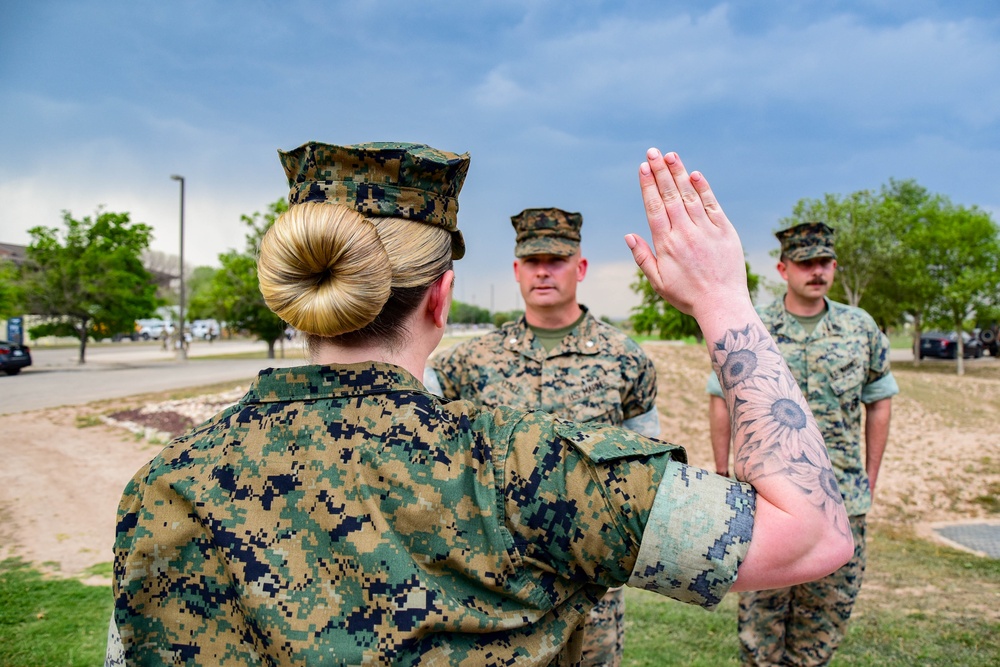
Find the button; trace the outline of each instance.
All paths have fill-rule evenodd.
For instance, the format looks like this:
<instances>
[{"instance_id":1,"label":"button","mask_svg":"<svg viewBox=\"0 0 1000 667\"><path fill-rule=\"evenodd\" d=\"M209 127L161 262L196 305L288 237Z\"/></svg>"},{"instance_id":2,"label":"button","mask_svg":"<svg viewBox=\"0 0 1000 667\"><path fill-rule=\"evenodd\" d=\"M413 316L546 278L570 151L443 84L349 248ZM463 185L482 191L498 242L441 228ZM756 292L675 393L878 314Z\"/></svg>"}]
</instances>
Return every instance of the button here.
<instances>
[{"instance_id":1,"label":"button","mask_svg":"<svg viewBox=\"0 0 1000 667\"><path fill-rule=\"evenodd\" d=\"M594 346L594 342L592 341L587 341L586 344L585 344L587 348L590 348Z\"/></svg>"},{"instance_id":2,"label":"button","mask_svg":"<svg viewBox=\"0 0 1000 667\"><path fill-rule=\"evenodd\" d=\"M517 343L517 339L512 337L508 340L508 344L513 345Z\"/></svg>"}]
</instances>

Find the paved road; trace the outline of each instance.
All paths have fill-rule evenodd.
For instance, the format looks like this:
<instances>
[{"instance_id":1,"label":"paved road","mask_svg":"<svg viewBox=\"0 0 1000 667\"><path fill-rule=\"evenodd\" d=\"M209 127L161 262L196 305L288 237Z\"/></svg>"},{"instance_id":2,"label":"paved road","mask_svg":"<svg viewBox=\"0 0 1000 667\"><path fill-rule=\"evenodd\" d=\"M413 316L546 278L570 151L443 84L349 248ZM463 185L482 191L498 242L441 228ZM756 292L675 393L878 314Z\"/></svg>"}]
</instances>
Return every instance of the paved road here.
<instances>
[{"instance_id":1,"label":"paved road","mask_svg":"<svg viewBox=\"0 0 1000 667\"><path fill-rule=\"evenodd\" d=\"M222 382L247 383L262 368L274 366L290 366L305 363L302 359L273 359L213 358L219 356L266 350L265 343L241 341L218 341L214 343L196 342L192 344L187 362L178 362L173 353L164 350L156 343L126 343L88 348L86 365L77 364L78 353L76 349L32 349L33 365L16 376L0 375L0 414L77 404L150 392L192 387Z\"/></svg>"}]
</instances>

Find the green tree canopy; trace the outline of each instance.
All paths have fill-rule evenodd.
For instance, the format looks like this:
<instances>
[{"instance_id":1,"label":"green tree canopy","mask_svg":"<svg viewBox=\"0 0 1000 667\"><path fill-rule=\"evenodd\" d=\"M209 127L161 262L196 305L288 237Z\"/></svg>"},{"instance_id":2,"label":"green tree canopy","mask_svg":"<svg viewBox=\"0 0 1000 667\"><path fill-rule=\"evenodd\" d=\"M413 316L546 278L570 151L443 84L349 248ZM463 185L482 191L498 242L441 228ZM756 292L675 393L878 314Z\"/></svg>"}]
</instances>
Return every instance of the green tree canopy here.
<instances>
[{"instance_id":1,"label":"green tree canopy","mask_svg":"<svg viewBox=\"0 0 1000 667\"><path fill-rule=\"evenodd\" d=\"M483 324L490 323L492 319L488 309L458 301L453 299L449 313L449 322L455 324Z\"/></svg>"},{"instance_id":2,"label":"green tree canopy","mask_svg":"<svg viewBox=\"0 0 1000 667\"><path fill-rule=\"evenodd\" d=\"M23 308L23 292L21 287L20 272L13 262L0 260L0 319L8 319L22 314Z\"/></svg>"},{"instance_id":3,"label":"green tree canopy","mask_svg":"<svg viewBox=\"0 0 1000 667\"><path fill-rule=\"evenodd\" d=\"M129 213L106 212L99 209L94 217L74 219L68 211L63 214L64 230L39 226L29 230L32 240L27 249L27 261L23 269L23 287L27 312L42 317L43 323L30 329L32 336L57 335L75 336L80 341L79 362L84 364L87 340L133 329L134 320L152 315L156 307L155 286L141 259L151 240L152 229L144 223L131 223Z\"/></svg>"},{"instance_id":4,"label":"green tree canopy","mask_svg":"<svg viewBox=\"0 0 1000 667\"><path fill-rule=\"evenodd\" d=\"M959 333L959 352L956 361L958 375L963 373L962 334L981 308L985 312L992 309L1000 284L1000 232L989 214L976 207L957 206L940 196L930 203L923 218L924 224L915 226L907 238L921 252L927 277L937 288L923 307L927 322Z\"/></svg>"},{"instance_id":5,"label":"green tree canopy","mask_svg":"<svg viewBox=\"0 0 1000 667\"><path fill-rule=\"evenodd\" d=\"M213 280L219 269L208 266L194 267L186 281L187 301L187 320L218 318L221 314L212 299Z\"/></svg>"}]
</instances>

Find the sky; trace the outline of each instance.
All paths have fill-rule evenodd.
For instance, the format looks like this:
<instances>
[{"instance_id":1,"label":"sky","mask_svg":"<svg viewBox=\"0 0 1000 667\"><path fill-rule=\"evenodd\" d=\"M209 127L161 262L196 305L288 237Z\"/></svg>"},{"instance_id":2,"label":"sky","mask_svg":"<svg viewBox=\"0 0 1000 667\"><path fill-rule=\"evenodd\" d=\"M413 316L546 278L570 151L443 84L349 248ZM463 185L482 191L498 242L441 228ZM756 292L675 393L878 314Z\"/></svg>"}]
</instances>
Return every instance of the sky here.
<instances>
[{"instance_id":1,"label":"sky","mask_svg":"<svg viewBox=\"0 0 1000 667\"><path fill-rule=\"evenodd\" d=\"M179 174L185 178L185 264L216 265L219 253L245 246L242 217L288 195L277 152L312 141L340 144L405 140L472 156L460 201L459 221L469 252L456 266L456 299L498 311L522 307L512 270L514 234L509 218L525 208L553 206L583 213L583 252L591 265L578 297L598 315L623 318L638 299L628 288L636 270L622 236L633 231L648 236L636 175L648 147L678 152L689 169L703 171L740 234L752 270L775 282L773 233L798 200L879 188L891 179L911 179L959 204L980 206L1000 220L1000 6L993 0L885 0L809 2L693 2L622 0L423 0L286 1L157 0L0 2L0 242L29 244L31 226L61 227L63 210L80 219L103 207L154 227L153 250L179 254Z\"/></svg>"}]
</instances>

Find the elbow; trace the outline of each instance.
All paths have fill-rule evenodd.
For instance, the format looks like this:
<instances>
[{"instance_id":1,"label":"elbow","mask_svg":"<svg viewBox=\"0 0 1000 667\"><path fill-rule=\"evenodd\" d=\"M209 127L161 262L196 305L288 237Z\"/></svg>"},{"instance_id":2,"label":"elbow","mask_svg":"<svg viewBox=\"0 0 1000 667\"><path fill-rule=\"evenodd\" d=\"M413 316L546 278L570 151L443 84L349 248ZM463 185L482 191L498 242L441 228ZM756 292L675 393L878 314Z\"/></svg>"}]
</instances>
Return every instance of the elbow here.
<instances>
[{"instance_id":1,"label":"elbow","mask_svg":"<svg viewBox=\"0 0 1000 667\"><path fill-rule=\"evenodd\" d=\"M821 571L815 578L819 578L829 575L842 567L850 561L855 552L855 543L848 523L848 529L844 531L837 529L829 530L816 559Z\"/></svg>"}]
</instances>

